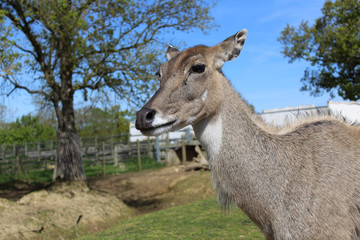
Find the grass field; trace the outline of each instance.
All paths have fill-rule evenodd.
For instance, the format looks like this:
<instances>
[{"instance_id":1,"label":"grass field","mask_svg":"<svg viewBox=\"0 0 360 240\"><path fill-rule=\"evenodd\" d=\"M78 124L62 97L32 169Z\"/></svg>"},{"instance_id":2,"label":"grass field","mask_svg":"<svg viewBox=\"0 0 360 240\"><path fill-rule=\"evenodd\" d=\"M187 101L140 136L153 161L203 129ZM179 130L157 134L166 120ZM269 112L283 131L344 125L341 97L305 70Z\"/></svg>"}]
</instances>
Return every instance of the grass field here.
<instances>
[{"instance_id":1,"label":"grass field","mask_svg":"<svg viewBox=\"0 0 360 240\"><path fill-rule=\"evenodd\" d=\"M176 239L222 239L226 240L239 239L264 239L264 235L260 231L243 212L236 208L234 211L227 214L220 210L219 206L216 200L213 198L189 204L183 206L170 208L149 214L135 217L127 221L123 222L104 231L94 234L82 237L81 240L120 239L128 240L147 239L161 240Z\"/></svg>"},{"instance_id":2,"label":"grass field","mask_svg":"<svg viewBox=\"0 0 360 240\"><path fill-rule=\"evenodd\" d=\"M105 165L105 169L106 175L118 174L119 173L134 172L139 170L137 158L134 157L125 162L125 170L122 170L118 167L114 166L111 164ZM52 182L53 173L53 169L48 170L41 169L37 170L28 171L27 174L30 182L37 182L48 183ZM103 165L91 165L89 166L85 166L85 173L87 178L91 177L102 176L103 174ZM156 160L148 157L141 157L142 167L143 170L148 169L159 168L164 166L164 164L156 162ZM15 180L14 174L6 173L2 173L0 176L0 183L7 183ZM21 177L17 176L17 180L26 181L26 177L24 175L21 171Z\"/></svg>"}]
</instances>

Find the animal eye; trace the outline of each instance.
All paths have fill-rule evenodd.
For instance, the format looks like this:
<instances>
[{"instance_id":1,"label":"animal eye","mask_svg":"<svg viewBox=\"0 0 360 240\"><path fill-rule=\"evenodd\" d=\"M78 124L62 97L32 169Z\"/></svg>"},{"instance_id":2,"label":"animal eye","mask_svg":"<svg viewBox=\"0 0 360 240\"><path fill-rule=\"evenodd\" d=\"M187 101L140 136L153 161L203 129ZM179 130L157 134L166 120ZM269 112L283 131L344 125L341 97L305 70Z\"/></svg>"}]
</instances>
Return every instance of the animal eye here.
<instances>
[{"instance_id":1,"label":"animal eye","mask_svg":"<svg viewBox=\"0 0 360 240\"><path fill-rule=\"evenodd\" d=\"M191 67L191 71L197 73L203 73L205 70L205 65L203 64L197 64L199 65L195 65Z\"/></svg>"},{"instance_id":2,"label":"animal eye","mask_svg":"<svg viewBox=\"0 0 360 240\"><path fill-rule=\"evenodd\" d=\"M159 71L158 70L155 74L155 76L158 76L156 77L161 78L161 75Z\"/></svg>"}]
</instances>

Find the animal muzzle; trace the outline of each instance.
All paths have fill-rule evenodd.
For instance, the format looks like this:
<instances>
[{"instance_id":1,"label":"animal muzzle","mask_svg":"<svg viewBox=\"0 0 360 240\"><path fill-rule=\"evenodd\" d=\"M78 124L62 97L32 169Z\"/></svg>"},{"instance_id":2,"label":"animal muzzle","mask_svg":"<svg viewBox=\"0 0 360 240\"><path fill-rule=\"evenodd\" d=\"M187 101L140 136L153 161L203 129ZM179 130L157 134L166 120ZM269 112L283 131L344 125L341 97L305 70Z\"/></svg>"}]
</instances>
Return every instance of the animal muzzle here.
<instances>
[{"instance_id":1,"label":"animal muzzle","mask_svg":"<svg viewBox=\"0 0 360 240\"><path fill-rule=\"evenodd\" d=\"M153 125L151 124L154 122L156 111L152 109L147 108L143 108L137 112L136 115L136 121L135 126L137 130L144 131L154 129Z\"/></svg>"}]
</instances>

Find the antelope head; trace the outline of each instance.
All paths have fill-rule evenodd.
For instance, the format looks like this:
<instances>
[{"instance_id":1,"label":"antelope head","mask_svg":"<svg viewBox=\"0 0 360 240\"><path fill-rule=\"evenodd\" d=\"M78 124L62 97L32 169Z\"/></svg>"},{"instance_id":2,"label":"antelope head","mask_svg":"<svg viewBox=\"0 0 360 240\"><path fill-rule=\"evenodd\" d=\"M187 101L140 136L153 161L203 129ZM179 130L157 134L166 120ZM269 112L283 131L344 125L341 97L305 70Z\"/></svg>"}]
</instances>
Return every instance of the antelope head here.
<instances>
[{"instance_id":1,"label":"antelope head","mask_svg":"<svg viewBox=\"0 0 360 240\"><path fill-rule=\"evenodd\" d=\"M222 85L221 82L224 78L221 69L225 62L236 58L240 53L246 38L247 30L243 29L234 35L226 39L222 42L212 47L208 47L200 45L181 51L171 46L167 49L167 61L160 66L158 73L160 80L160 87L151 99L137 113L136 124L136 128L146 135L159 135L165 132L177 130L191 124L193 125L204 119L215 115L223 97Z\"/></svg>"}]
</instances>

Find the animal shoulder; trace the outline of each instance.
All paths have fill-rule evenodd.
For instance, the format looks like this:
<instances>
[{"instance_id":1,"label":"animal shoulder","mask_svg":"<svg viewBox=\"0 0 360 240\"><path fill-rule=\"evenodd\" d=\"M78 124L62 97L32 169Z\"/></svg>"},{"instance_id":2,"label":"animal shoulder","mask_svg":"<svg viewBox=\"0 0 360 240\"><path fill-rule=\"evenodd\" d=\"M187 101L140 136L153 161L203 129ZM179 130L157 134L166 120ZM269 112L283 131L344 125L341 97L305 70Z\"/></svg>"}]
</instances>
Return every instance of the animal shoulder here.
<instances>
[{"instance_id":1,"label":"animal shoulder","mask_svg":"<svg viewBox=\"0 0 360 240\"><path fill-rule=\"evenodd\" d=\"M282 135L287 134L293 132L322 132L345 131L354 131L360 133L360 125L353 125L348 123L344 121L331 116L320 116L318 117L311 117L302 119L298 119L295 123L289 124L282 128L278 130L277 134Z\"/></svg>"}]
</instances>

